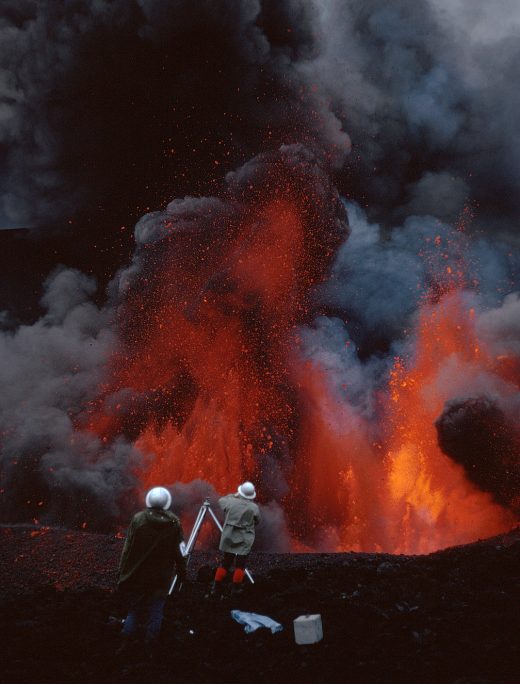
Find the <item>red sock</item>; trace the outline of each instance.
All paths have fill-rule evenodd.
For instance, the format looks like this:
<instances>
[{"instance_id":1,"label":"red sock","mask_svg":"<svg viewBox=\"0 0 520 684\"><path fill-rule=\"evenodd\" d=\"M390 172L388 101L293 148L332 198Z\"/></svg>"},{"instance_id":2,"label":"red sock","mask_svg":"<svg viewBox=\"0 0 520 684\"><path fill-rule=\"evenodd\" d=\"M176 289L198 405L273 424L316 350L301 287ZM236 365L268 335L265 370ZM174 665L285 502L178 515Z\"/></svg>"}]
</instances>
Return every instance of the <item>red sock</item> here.
<instances>
[{"instance_id":1,"label":"red sock","mask_svg":"<svg viewBox=\"0 0 520 684\"><path fill-rule=\"evenodd\" d=\"M219 582L223 581L227 574L227 570L223 567L219 567L216 569L215 578L215 582Z\"/></svg>"},{"instance_id":2,"label":"red sock","mask_svg":"<svg viewBox=\"0 0 520 684\"><path fill-rule=\"evenodd\" d=\"M234 571L233 578L233 582L234 584L238 584L242 582L245 574L245 570L241 568L236 568Z\"/></svg>"}]
</instances>

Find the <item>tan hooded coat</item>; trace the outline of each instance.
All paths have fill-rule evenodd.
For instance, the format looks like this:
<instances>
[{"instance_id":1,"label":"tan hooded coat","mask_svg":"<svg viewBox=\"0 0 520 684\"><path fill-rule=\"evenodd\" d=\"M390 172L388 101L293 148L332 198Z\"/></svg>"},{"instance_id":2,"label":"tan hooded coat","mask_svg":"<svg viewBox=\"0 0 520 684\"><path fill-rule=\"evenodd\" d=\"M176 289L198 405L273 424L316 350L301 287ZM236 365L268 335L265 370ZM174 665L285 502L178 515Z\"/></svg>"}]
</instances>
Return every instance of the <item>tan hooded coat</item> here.
<instances>
[{"instance_id":1,"label":"tan hooded coat","mask_svg":"<svg viewBox=\"0 0 520 684\"><path fill-rule=\"evenodd\" d=\"M224 512L225 518L219 547L221 551L241 555L245 555L249 554L255 538L255 527L260 521L260 515L258 505L251 500L245 498L237 494L230 494L219 499L219 506Z\"/></svg>"}]
</instances>

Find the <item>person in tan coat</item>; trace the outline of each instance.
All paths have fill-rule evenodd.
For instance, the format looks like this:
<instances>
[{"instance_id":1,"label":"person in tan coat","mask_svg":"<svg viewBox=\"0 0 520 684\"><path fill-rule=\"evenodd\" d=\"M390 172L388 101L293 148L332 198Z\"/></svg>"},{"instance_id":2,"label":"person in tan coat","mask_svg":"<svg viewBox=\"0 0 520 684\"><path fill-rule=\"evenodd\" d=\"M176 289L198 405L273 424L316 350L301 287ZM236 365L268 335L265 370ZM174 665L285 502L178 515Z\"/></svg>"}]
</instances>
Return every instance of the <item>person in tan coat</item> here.
<instances>
[{"instance_id":1,"label":"person in tan coat","mask_svg":"<svg viewBox=\"0 0 520 684\"><path fill-rule=\"evenodd\" d=\"M219 548L223 553L221 564L216 570L212 593L217 595L222 593L223 581L235 562L235 567L232 580L234 592L240 590L245 573L246 561L254 542L255 536L255 527L260 521L260 514L258 506L253 501L256 496L255 486L250 482L244 482L238 488L236 494L229 494L219 499L219 505L225 515L224 523L220 541Z\"/></svg>"}]
</instances>

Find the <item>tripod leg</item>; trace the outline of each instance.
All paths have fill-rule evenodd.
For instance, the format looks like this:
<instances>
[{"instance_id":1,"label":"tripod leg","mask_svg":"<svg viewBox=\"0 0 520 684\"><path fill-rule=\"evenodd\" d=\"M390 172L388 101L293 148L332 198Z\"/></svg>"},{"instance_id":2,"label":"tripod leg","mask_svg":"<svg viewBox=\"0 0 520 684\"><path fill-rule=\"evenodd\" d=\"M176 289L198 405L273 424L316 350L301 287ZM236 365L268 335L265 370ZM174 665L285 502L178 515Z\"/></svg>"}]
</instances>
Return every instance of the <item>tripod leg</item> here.
<instances>
[{"instance_id":1,"label":"tripod leg","mask_svg":"<svg viewBox=\"0 0 520 684\"><path fill-rule=\"evenodd\" d=\"M212 518L220 532L224 531L223 530L223 528L221 524L211 508L209 506L208 508L209 512Z\"/></svg>"},{"instance_id":2,"label":"tripod leg","mask_svg":"<svg viewBox=\"0 0 520 684\"><path fill-rule=\"evenodd\" d=\"M190 559L191 553L196 541L199 532L205 516L207 511L207 506L203 505L200 509L186 545L184 554L187 559L186 564L188 564ZM171 595L177 583L177 575L175 575L170 586L168 593L168 595Z\"/></svg>"},{"instance_id":3,"label":"tripod leg","mask_svg":"<svg viewBox=\"0 0 520 684\"><path fill-rule=\"evenodd\" d=\"M194 524L186 545L186 555L190 552L194 545L201 525L206 513L205 506L202 506L198 513L197 517Z\"/></svg>"},{"instance_id":4,"label":"tripod leg","mask_svg":"<svg viewBox=\"0 0 520 684\"><path fill-rule=\"evenodd\" d=\"M195 523L186 546L186 550L187 554L190 554L194 547L201 527L207 512L207 507L203 506Z\"/></svg>"}]
</instances>

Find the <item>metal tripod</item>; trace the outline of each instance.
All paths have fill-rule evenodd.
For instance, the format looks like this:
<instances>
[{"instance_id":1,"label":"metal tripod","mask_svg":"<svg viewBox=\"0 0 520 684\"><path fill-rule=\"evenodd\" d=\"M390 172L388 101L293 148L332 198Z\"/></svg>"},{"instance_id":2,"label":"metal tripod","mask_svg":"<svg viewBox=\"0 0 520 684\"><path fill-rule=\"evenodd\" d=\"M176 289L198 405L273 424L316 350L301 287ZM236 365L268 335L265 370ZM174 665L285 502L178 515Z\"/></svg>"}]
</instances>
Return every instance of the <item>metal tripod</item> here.
<instances>
[{"instance_id":1,"label":"metal tripod","mask_svg":"<svg viewBox=\"0 0 520 684\"><path fill-rule=\"evenodd\" d=\"M206 514L209 514L220 532L222 532L223 528L211 507L209 498L206 498L203 503L199 511L187 542L181 545L181 550L188 563L190 558L191 553L195 545L198 535ZM176 574L173 579L168 593L171 595L177 583L178 576ZM246 568L245 574L250 582L254 584L254 580L250 572Z\"/></svg>"}]
</instances>

